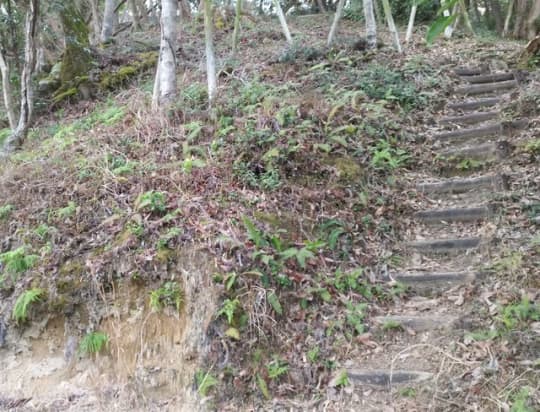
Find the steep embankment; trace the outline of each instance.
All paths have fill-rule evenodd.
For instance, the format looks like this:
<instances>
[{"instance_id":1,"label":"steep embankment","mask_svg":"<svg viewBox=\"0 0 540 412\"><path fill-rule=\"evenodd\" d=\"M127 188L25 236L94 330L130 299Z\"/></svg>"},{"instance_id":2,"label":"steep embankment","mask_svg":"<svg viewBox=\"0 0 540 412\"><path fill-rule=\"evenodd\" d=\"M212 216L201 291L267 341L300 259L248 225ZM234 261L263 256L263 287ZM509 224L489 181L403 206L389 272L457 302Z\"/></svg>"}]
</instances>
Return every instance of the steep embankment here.
<instances>
[{"instance_id":1,"label":"steep embankment","mask_svg":"<svg viewBox=\"0 0 540 412\"><path fill-rule=\"evenodd\" d=\"M487 64L490 68L504 60L503 45L446 43L447 56L418 44L402 57L385 47L375 53L358 50L357 24L345 23L340 47L329 50L320 45L329 23L313 16L293 20L293 28L304 37L302 45L283 51L277 26L260 21L247 28L240 55L222 62L219 100L213 110L207 110L204 73L199 70L202 46L195 27L184 30L180 57L182 78L178 103L165 119L150 113L151 76L103 102L68 106L39 121L23 150L0 168L0 232L2 260L0 352L0 404L36 410L157 410L307 408L378 410L392 405L398 409L458 409L467 402L490 409L488 398L510 405L537 397L533 335L537 313L534 295L537 245L532 224L522 212L536 211L538 139L530 107L537 111L536 79L520 80L519 92L504 98L500 106L505 120L530 116L529 129L508 143L517 149L500 151L489 136L479 150L438 143L454 137L430 136L454 85L450 70L479 53L501 54ZM477 251L445 255L455 243L402 245L424 239L466 237L470 234ZM405 382L412 375L389 372L414 369L430 379L387 390L395 375ZM443 177L476 169L472 183L444 183ZM366 386L360 371L385 370L373 376L383 392ZM510 191L494 192L499 188L495 174L510 174ZM425 246L445 252L442 259L411 251ZM218 55L227 56L225 33L218 33ZM475 207L465 212L422 212L437 208ZM472 282L489 265L488 283ZM495 114L483 112L474 118L489 121ZM472 193L433 195L448 189ZM452 125L466 120L442 119ZM489 190L485 194L476 189L476 183Z\"/></svg>"}]
</instances>

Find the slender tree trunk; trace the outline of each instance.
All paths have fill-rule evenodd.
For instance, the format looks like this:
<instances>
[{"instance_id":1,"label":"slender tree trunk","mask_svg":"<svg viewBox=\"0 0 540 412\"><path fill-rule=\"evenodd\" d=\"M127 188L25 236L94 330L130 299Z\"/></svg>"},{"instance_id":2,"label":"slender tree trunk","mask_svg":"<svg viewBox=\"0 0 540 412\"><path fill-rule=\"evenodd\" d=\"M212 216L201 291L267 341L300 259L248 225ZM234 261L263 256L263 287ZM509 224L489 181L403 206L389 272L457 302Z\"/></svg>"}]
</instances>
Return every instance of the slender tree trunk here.
<instances>
[{"instance_id":1,"label":"slender tree trunk","mask_svg":"<svg viewBox=\"0 0 540 412\"><path fill-rule=\"evenodd\" d=\"M477 0L471 0L470 5L470 9L472 9L474 14L475 19L477 23L480 23L482 19L481 16L478 6Z\"/></svg>"},{"instance_id":2,"label":"slender tree trunk","mask_svg":"<svg viewBox=\"0 0 540 412\"><path fill-rule=\"evenodd\" d=\"M366 37L367 41L368 49L373 49L377 47L377 35L375 15L374 16L373 0L363 0L363 7L365 19L366 29Z\"/></svg>"},{"instance_id":3,"label":"slender tree trunk","mask_svg":"<svg viewBox=\"0 0 540 412\"><path fill-rule=\"evenodd\" d=\"M465 4L464 0L459 0L458 3L461 13L460 13L464 20L465 26L470 33L470 34L474 36L475 34L474 30L471 23L466 5Z\"/></svg>"},{"instance_id":4,"label":"slender tree trunk","mask_svg":"<svg viewBox=\"0 0 540 412\"><path fill-rule=\"evenodd\" d=\"M102 43L106 43L111 39L113 32L115 17L115 6L116 0L105 0L105 5L100 40Z\"/></svg>"},{"instance_id":5,"label":"slender tree trunk","mask_svg":"<svg viewBox=\"0 0 540 412\"><path fill-rule=\"evenodd\" d=\"M136 0L128 0L129 12L130 10L131 18L133 23L132 28L133 31L140 31L141 27L139 15L135 1Z\"/></svg>"},{"instance_id":6,"label":"slender tree trunk","mask_svg":"<svg viewBox=\"0 0 540 412\"><path fill-rule=\"evenodd\" d=\"M8 60L4 55L0 48L0 70L2 78L2 87L4 104L7 115L10 128L13 130L17 127L17 122L10 81L11 75L11 71L10 64Z\"/></svg>"},{"instance_id":7,"label":"slender tree trunk","mask_svg":"<svg viewBox=\"0 0 540 412\"><path fill-rule=\"evenodd\" d=\"M325 6L322 0L317 0L317 3L319 10L320 13L326 13L326 11L327 11Z\"/></svg>"},{"instance_id":8,"label":"slender tree trunk","mask_svg":"<svg viewBox=\"0 0 540 412\"><path fill-rule=\"evenodd\" d=\"M233 37L232 48L233 54L237 53L241 24L242 2L242 0L236 0L235 11L234 29L233 33Z\"/></svg>"},{"instance_id":9,"label":"slender tree trunk","mask_svg":"<svg viewBox=\"0 0 540 412\"><path fill-rule=\"evenodd\" d=\"M179 4L180 8L180 16L181 20L190 20L191 18L191 14L190 5L188 0L180 0Z\"/></svg>"},{"instance_id":10,"label":"slender tree trunk","mask_svg":"<svg viewBox=\"0 0 540 412\"><path fill-rule=\"evenodd\" d=\"M205 36L206 65L207 69L208 97L210 106L213 105L217 92L216 68L213 41L213 29L212 6L211 0L204 0L204 14Z\"/></svg>"},{"instance_id":11,"label":"slender tree trunk","mask_svg":"<svg viewBox=\"0 0 540 412\"><path fill-rule=\"evenodd\" d=\"M390 5L388 0L382 0L383 7L386 18L390 33L391 33L396 50L401 54L402 50L399 38L399 33L398 33L394 22Z\"/></svg>"},{"instance_id":12,"label":"slender tree trunk","mask_svg":"<svg viewBox=\"0 0 540 412\"><path fill-rule=\"evenodd\" d=\"M343 12L343 8L345 3L345 0L339 0L336 11L334 17L333 23L329 32L327 42L327 46L331 45L335 36L336 31Z\"/></svg>"},{"instance_id":13,"label":"slender tree trunk","mask_svg":"<svg viewBox=\"0 0 540 412\"><path fill-rule=\"evenodd\" d=\"M154 86L153 101L153 109L160 107L165 109L171 105L176 98L177 79L176 78L176 59L175 55L177 32L176 24L177 6L177 0L162 0L161 5L161 30L160 53Z\"/></svg>"},{"instance_id":14,"label":"slender tree trunk","mask_svg":"<svg viewBox=\"0 0 540 412\"><path fill-rule=\"evenodd\" d=\"M508 8L505 20L504 25L502 36L507 38L510 28L510 24L514 6L515 0L510 0L508 6Z\"/></svg>"},{"instance_id":15,"label":"slender tree trunk","mask_svg":"<svg viewBox=\"0 0 540 412\"><path fill-rule=\"evenodd\" d=\"M293 42L285 17L285 16L281 7L279 0L274 0L274 4L276 8L276 12L278 16L284 34L286 39L290 46Z\"/></svg>"},{"instance_id":16,"label":"slender tree trunk","mask_svg":"<svg viewBox=\"0 0 540 412\"><path fill-rule=\"evenodd\" d=\"M408 43L412 37L412 36L417 8L417 4L415 0L412 6L406 34L405 42Z\"/></svg>"},{"instance_id":17,"label":"slender tree trunk","mask_svg":"<svg viewBox=\"0 0 540 412\"><path fill-rule=\"evenodd\" d=\"M90 28L91 26L90 40L90 44L93 46L99 44L100 38L101 26L99 8L99 0L90 0L91 16L91 21Z\"/></svg>"},{"instance_id":18,"label":"slender tree trunk","mask_svg":"<svg viewBox=\"0 0 540 412\"><path fill-rule=\"evenodd\" d=\"M533 5L532 5L527 23L528 39L531 40L535 38L538 32L537 29L537 23L540 16L540 0L534 0Z\"/></svg>"},{"instance_id":19,"label":"slender tree trunk","mask_svg":"<svg viewBox=\"0 0 540 412\"><path fill-rule=\"evenodd\" d=\"M32 74L35 66L36 52L36 41L39 12L39 0L29 0L28 7L25 19L25 38L24 63L20 81L21 83L21 100L19 116L19 120L17 126L10 136L6 140L4 146L4 153L8 153L22 144L27 134L32 122L33 108Z\"/></svg>"}]
</instances>

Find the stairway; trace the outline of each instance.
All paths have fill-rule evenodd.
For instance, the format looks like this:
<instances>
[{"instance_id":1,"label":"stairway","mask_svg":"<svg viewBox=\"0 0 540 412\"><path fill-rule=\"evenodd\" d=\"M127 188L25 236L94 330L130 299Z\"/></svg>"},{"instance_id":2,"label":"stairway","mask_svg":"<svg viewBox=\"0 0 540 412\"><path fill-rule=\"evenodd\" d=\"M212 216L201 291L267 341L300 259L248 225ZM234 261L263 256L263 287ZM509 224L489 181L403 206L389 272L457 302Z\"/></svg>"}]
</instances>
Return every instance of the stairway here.
<instances>
[{"instance_id":1,"label":"stairway","mask_svg":"<svg viewBox=\"0 0 540 412\"><path fill-rule=\"evenodd\" d=\"M453 73L461 84L455 88L453 99L446 107L446 112L438 121L438 128L429 136L428 143L436 155L435 164L444 165L415 184L418 211L412 216L414 225L405 246L403 270L382 275L383 281L396 281L408 286L415 295L408 304L396 307L394 312L372 318L372 330L398 328L406 332L382 351L375 351L352 364L347 369L349 380L370 394L366 399L376 399L372 392L386 393L380 403L366 401L358 410L378 410L392 402L391 389L420 386L436 386L440 373L449 373L451 355L437 342L457 344L466 329L470 308L463 308L464 295L476 293L475 284L490 281L490 275L477 268L488 266L493 259L495 236L501 213L493 199L509 190L509 177L502 174L497 162L510 155L512 148L511 139L529 124L528 118L505 122L498 109L499 102L511 98L511 93L520 87L512 72L485 73L485 69L459 68ZM433 395L431 408L442 409ZM430 297L443 295L445 304ZM476 172L474 165L482 165Z\"/></svg>"}]
</instances>

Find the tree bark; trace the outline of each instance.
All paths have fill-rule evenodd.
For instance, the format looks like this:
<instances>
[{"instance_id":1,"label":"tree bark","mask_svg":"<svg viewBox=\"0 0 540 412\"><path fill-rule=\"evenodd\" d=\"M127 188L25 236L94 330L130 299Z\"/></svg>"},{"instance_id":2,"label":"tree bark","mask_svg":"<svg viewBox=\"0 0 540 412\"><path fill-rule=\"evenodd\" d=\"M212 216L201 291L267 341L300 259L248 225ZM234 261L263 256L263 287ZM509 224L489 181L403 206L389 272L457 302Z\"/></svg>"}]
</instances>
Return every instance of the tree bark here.
<instances>
[{"instance_id":1,"label":"tree bark","mask_svg":"<svg viewBox=\"0 0 540 412\"><path fill-rule=\"evenodd\" d=\"M6 58L1 49L0 50L0 69L2 80L2 87L4 104L5 108L8 118L9 125L12 131L16 128L17 122L13 97L10 80L11 76L11 69L9 60Z\"/></svg>"},{"instance_id":2,"label":"tree bark","mask_svg":"<svg viewBox=\"0 0 540 412\"><path fill-rule=\"evenodd\" d=\"M205 36L205 46L206 58L207 76L208 92L209 106L212 106L217 93L217 85L216 74L215 59L213 43L213 32L212 5L211 0L204 0L204 14Z\"/></svg>"},{"instance_id":3,"label":"tree bark","mask_svg":"<svg viewBox=\"0 0 540 412\"><path fill-rule=\"evenodd\" d=\"M540 16L540 0L535 0L531 8L528 20L527 21L527 25L528 39L531 40L535 38L538 32L537 27L538 20Z\"/></svg>"},{"instance_id":4,"label":"tree bark","mask_svg":"<svg viewBox=\"0 0 540 412\"><path fill-rule=\"evenodd\" d=\"M383 7L386 18L390 33L391 33L396 50L400 53L402 52L401 43L400 45L399 35L396 28L393 18L391 8L388 0L382 0Z\"/></svg>"},{"instance_id":5,"label":"tree bark","mask_svg":"<svg viewBox=\"0 0 540 412\"><path fill-rule=\"evenodd\" d=\"M140 31L141 27L139 15L135 1L136 0L128 0L129 12L130 10L131 18L133 23L132 28L133 31Z\"/></svg>"},{"instance_id":6,"label":"tree bark","mask_svg":"<svg viewBox=\"0 0 540 412\"><path fill-rule=\"evenodd\" d=\"M113 32L115 17L115 6L116 0L105 0L105 5L101 33L100 40L102 43L106 43L111 39Z\"/></svg>"},{"instance_id":7,"label":"tree bark","mask_svg":"<svg viewBox=\"0 0 540 412\"><path fill-rule=\"evenodd\" d=\"M276 12L278 16L285 37L289 45L292 45L293 41L286 21L285 16L281 7L279 0L274 0L274 4L276 8Z\"/></svg>"},{"instance_id":8,"label":"tree bark","mask_svg":"<svg viewBox=\"0 0 540 412\"><path fill-rule=\"evenodd\" d=\"M526 23L528 7L528 0L516 0L515 11L515 19L513 36L517 39L525 39L527 36L527 27Z\"/></svg>"},{"instance_id":9,"label":"tree bark","mask_svg":"<svg viewBox=\"0 0 540 412\"><path fill-rule=\"evenodd\" d=\"M39 0L30 0L28 3L28 8L25 19L25 40L24 63L20 81L21 81L21 88L19 120L16 128L6 140L4 144L4 153L8 153L21 145L26 137L32 121L33 113L33 101L32 74L35 66L36 54L36 40L39 11Z\"/></svg>"},{"instance_id":10,"label":"tree bark","mask_svg":"<svg viewBox=\"0 0 540 412\"><path fill-rule=\"evenodd\" d=\"M417 8L417 4L415 0L412 6L406 34L405 42L408 43L410 40L412 36L414 25Z\"/></svg>"},{"instance_id":11,"label":"tree bark","mask_svg":"<svg viewBox=\"0 0 540 412\"><path fill-rule=\"evenodd\" d=\"M175 57L177 30L176 26L177 4L177 0L162 0L161 15L161 30L160 53L156 75L156 80L154 85L153 106L156 110L159 107L167 108L173 103L176 98L177 79L176 78L176 55Z\"/></svg>"},{"instance_id":12,"label":"tree bark","mask_svg":"<svg viewBox=\"0 0 540 412\"><path fill-rule=\"evenodd\" d=\"M510 28L510 24L514 6L515 0L510 0L508 6L508 8L505 20L504 25L502 36L507 38Z\"/></svg>"},{"instance_id":13,"label":"tree bark","mask_svg":"<svg viewBox=\"0 0 540 412\"><path fill-rule=\"evenodd\" d=\"M233 34L233 40L232 47L233 55L237 53L239 38L241 22L242 4L242 0L236 0L235 11L234 29Z\"/></svg>"},{"instance_id":14,"label":"tree bark","mask_svg":"<svg viewBox=\"0 0 540 412\"><path fill-rule=\"evenodd\" d=\"M335 36L336 31L343 12L343 8L345 3L345 0L339 0L336 11L334 17L333 23L329 32L327 42L327 46L331 45Z\"/></svg>"},{"instance_id":15,"label":"tree bark","mask_svg":"<svg viewBox=\"0 0 540 412\"><path fill-rule=\"evenodd\" d=\"M501 7L499 0L489 0L491 11L495 21L495 25L497 33L500 34L504 31L503 30L504 26Z\"/></svg>"},{"instance_id":16,"label":"tree bark","mask_svg":"<svg viewBox=\"0 0 540 412\"><path fill-rule=\"evenodd\" d=\"M377 36L376 23L373 6L373 0L363 0L363 6L365 19L366 29L366 34L367 44L369 49L373 49L377 47Z\"/></svg>"},{"instance_id":17,"label":"tree bark","mask_svg":"<svg viewBox=\"0 0 540 412\"><path fill-rule=\"evenodd\" d=\"M470 34L474 36L475 34L474 30L471 23L466 5L465 4L464 0L459 0L458 3L461 12L461 16L463 17L466 29L468 30Z\"/></svg>"}]
</instances>

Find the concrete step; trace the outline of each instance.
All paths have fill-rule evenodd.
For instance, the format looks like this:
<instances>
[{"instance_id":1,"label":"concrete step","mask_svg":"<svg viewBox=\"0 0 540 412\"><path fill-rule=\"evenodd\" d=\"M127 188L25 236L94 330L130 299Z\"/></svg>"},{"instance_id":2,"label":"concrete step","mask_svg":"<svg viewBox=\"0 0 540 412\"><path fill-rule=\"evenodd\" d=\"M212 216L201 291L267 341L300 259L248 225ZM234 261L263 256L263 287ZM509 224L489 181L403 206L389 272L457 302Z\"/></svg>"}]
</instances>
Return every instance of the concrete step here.
<instances>
[{"instance_id":1,"label":"concrete step","mask_svg":"<svg viewBox=\"0 0 540 412\"><path fill-rule=\"evenodd\" d=\"M364 385L381 388L390 389L392 386L416 383L428 380L432 378L433 374L428 372L411 370L394 370L390 369L386 370L375 370L347 369L347 375L350 382L357 385Z\"/></svg>"},{"instance_id":2,"label":"concrete step","mask_svg":"<svg viewBox=\"0 0 540 412\"><path fill-rule=\"evenodd\" d=\"M420 241L409 242L408 246L413 249L417 250L418 252L439 254L440 253L446 253L457 252L475 249L479 247L482 239L479 237L467 237L465 238L457 238L439 239Z\"/></svg>"},{"instance_id":3,"label":"concrete step","mask_svg":"<svg viewBox=\"0 0 540 412\"><path fill-rule=\"evenodd\" d=\"M454 93L458 95L467 96L479 95L480 94L496 92L504 92L518 87L518 81L514 80L498 82L478 84L474 85L463 86L455 89Z\"/></svg>"},{"instance_id":4,"label":"concrete step","mask_svg":"<svg viewBox=\"0 0 540 412\"><path fill-rule=\"evenodd\" d=\"M490 159L502 159L509 156L512 151L511 145L506 141L501 141L497 142L492 142L463 147L456 149L451 149L443 151L439 154L444 158L449 159L467 159L482 160L486 161Z\"/></svg>"},{"instance_id":5,"label":"concrete step","mask_svg":"<svg viewBox=\"0 0 540 412\"><path fill-rule=\"evenodd\" d=\"M434 182L420 183L416 185L418 191L428 194L454 194L467 192L473 190L486 190L498 191L509 190L508 177L504 175L494 174L470 178L453 178L441 181Z\"/></svg>"},{"instance_id":6,"label":"concrete step","mask_svg":"<svg viewBox=\"0 0 540 412\"><path fill-rule=\"evenodd\" d=\"M468 82L472 84L494 83L499 82L515 80L514 74L510 72L503 72L501 73L493 73L473 75L463 78Z\"/></svg>"},{"instance_id":7,"label":"concrete step","mask_svg":"<svg viewBox=\"0 0 540 412\"><path fill-rule=\"evenodd\" d=\"M447 107L452 110L457 111L459 110L464 111L476 110L478 109L496 106L501 100L498 96L493 98L487 98L470 101L456 102L457 103L448 104Z\"/></svg>"},{"instance_id":8,"label":"concrete step","mask_svg":"<svg viewBox=\"0 0 540 412\"><path fill-rule=\"evenodd\" d=\"M439 120L439 124L443 125L452 124L462 125L463 124L474 124L498 118L500 111L490 111L488 112L477 112L469 114L465 114L460 116L456 116L444 117Z\"/></svg>"},{"instance_id":9,"label":"concrete step","mask_svg":"<svg viewBox=\"0 0 540 412\"><path fill-rule=\"evenodd\" d=\"M529 123L529 119L520 119L509 122L498 122L479 127L474 128L460 129L452 131L437 133L432 138L443 141L468 139L499 135L508 135L517 130L525 128Z\"/></svg>"},{"instance_id":10,"label":"concrete step","mask_svg":"<svg viewBox=\"0 0 540 412\"><path fill-rule=\"evenodd\" d=\"M454 208L429 210L421 211L414 214L415 218L420 220L424 223L457 222L467 222L476 221L488 218L491 214L491 209L487 206L480 206L478 207Z\"/></svg>"},{"instance_id":11,"label":"concrete step","mask_svg":"<svg viewBox=\"0 0 540 412\"><path fill-rule=\"evenodd\" d=\"M416 292L420 294L439 292L458 286L466 284L472 284L476 281L483 278L484 274L480 272L464 271L459 272L437 272L415 273L399 273L388 276L385 280L390 280L390 276L394 280L403 284L409 287Z\"/></svg>"},{"instance_id":12,"label":"concrete step","mask_svg":"<svg viewBox=\"0 0 540 412\"><path fill-rule=\"evenodd\" d=\"M446 329L450 329L454 328L458 318L450 316L430 315L425 315L421 316L415 315L388 315L386 316L378 316L371 318L374 322L383 328L396 328L401 326L418 332L422 332L431 330Z\"/></svg>"}]
</instances>

